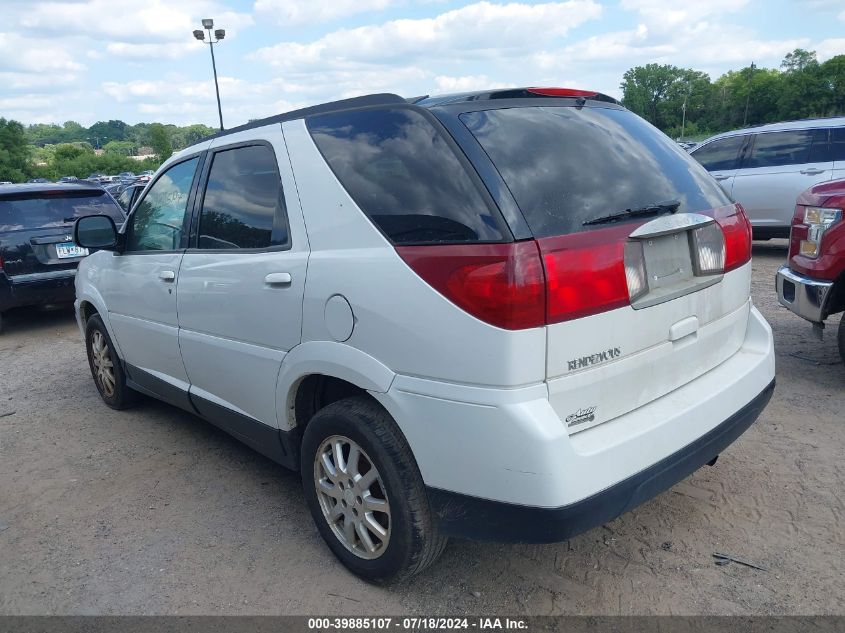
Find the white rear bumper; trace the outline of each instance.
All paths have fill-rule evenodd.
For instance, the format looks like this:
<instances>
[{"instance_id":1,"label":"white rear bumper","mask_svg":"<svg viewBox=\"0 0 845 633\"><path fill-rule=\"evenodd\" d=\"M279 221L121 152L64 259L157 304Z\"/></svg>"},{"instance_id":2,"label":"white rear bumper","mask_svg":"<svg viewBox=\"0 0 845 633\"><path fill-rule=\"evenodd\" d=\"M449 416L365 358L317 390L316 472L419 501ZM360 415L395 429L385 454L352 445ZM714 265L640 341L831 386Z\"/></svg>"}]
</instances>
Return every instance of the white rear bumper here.
<instances>
[{"instance_id":1,"label":"white rear bumper","mask_svg":"<svg viewBox=\"0 0 845 633\"><path fill-rule=\"evenodd\" d=\"M668 394L611 421L570 436L565 425L551 407L546 383L515 389L489 389L452 384L398 375L387 393L374 394L394 416L412 448L426 486L500 502L548 508L569 505L589 497L641 471L680 450L724 422L761 393L774 380L775 364L771 329L760 313L751 307L746 335L738 352L713 369Z\"/></svg>"}]
</instances>

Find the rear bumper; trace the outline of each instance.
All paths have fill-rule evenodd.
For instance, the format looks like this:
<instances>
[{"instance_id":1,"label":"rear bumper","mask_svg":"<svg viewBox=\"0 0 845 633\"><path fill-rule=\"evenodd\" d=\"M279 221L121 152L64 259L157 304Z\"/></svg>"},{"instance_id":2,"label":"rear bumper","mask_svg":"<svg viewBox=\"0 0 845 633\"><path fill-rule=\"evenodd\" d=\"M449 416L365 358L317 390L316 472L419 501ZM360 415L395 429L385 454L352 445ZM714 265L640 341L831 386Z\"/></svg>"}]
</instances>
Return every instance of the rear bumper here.
<instances>
[{"instance_id":1,"label":"rear bumper","mask_svg":"<svg viewBox=\"0 0 845 633\"><path fill-rule=\"evenodd\" d=\"M831 281L816 280L796 273L787 266L782 266L778 271L776 277L776 286L779 302L797 315L809 321L819 323L823 322L826 316L825 304L833 285Z\"/></svg>"},{"instance_id":2,"label":"rear bumper","mask_svg":"<svg viewBox=\"0 0 845 633\"><path fill-rule=\"evenodd\" d=\"M74 301L75 293L74 282L75 270L50 273L25 275L26 279L11 282L6 279L0 279L0 312L16 307L70 303Z\"/></svg>"},{"instance_id":3,"label":"rear bumper","mask_svg":"<svg viewBox=\"0 0 845 633\"><path fill-rule=\"evenodd\" d=\"M732 416L690 444L642 471L600 492L573 504L555 508L532 507L493 501L428 487L428 494L432 509L439 518L441 530L446 535L468 538L506 542L545 543L562 541L611 520L641 504L669 488L715 458L732 443L756 420L771 398L775 385L773 381L752 400Z\"/></svg>"}]
</instances>

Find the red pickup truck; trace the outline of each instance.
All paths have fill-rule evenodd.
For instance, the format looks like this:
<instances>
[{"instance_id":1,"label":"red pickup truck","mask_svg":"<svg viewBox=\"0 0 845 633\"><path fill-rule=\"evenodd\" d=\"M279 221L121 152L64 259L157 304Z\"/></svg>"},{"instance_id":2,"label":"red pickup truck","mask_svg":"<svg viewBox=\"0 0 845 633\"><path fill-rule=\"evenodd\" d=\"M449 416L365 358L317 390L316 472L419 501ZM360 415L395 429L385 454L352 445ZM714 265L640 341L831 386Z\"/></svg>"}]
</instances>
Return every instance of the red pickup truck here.
<instances>
[{"instance_id":1,"label":"red pickup truck","mask_svg":"<svg viewBox=\"0 0 845 633\"><path fill-rule=\"evenodd\" d=\"M842 218L845 207L845 180L836 180L818 184L805 191L798 198L791 228L788 262L777 272L776 285L780 303L798 315L813 323L814 328L821 336L825 321L829 316L845 311L845 223ZM845 316L840 321L838 332L839 351L845 362Z\"/></svg>"}]
</instances>

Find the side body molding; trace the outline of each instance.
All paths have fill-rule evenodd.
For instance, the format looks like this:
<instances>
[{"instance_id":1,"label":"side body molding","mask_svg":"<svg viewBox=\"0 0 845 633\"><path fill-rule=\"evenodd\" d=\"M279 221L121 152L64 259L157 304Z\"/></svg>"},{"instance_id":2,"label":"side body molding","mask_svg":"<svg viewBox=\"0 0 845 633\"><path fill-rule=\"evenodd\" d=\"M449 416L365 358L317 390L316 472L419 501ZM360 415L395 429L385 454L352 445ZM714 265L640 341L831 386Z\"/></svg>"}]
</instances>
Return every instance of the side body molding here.
<instances>
[{"instance_id":1,"label":"side body molding","mask_svg":"<svg viewBox=\"0 0 845 633\"><path fill-rule=\"evenodd\" d=\"M295 347L284 357L277 383L276 410L280 430L287 431L294 427L294 420L291 414L294 402L293 387L304 377L314 374L322 374L344 380L368 391L383 393L388 391L395 377L395 373L381 362L366 353L345 344L331 341L308 341Z\"/></svg>"}]
</instances>

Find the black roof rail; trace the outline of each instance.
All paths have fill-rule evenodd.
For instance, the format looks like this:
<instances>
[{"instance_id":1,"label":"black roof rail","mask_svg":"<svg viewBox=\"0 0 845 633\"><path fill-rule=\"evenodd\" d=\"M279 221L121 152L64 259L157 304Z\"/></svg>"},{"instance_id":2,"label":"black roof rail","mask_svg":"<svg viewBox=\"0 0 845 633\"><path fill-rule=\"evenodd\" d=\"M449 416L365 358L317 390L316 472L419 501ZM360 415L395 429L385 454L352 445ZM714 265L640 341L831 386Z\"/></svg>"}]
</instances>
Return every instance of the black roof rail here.
<instances>
[{"instance_id":1,"label":"black roof rail","mask_svg":"<svg viewBox=\"0 0 845 633\"><path fill-rule=\"evenodd\" d=\"M257 119L236 127L224 130L204 138L186 147L193 146L213 139L227 136L231 134L272 124L294 120L317 114L322 114L342 110L372 106L383 105L406 104L407 100L393 93L379 93L329 102L299 109L261 119Z\"/></svg>"}]
</instances>

